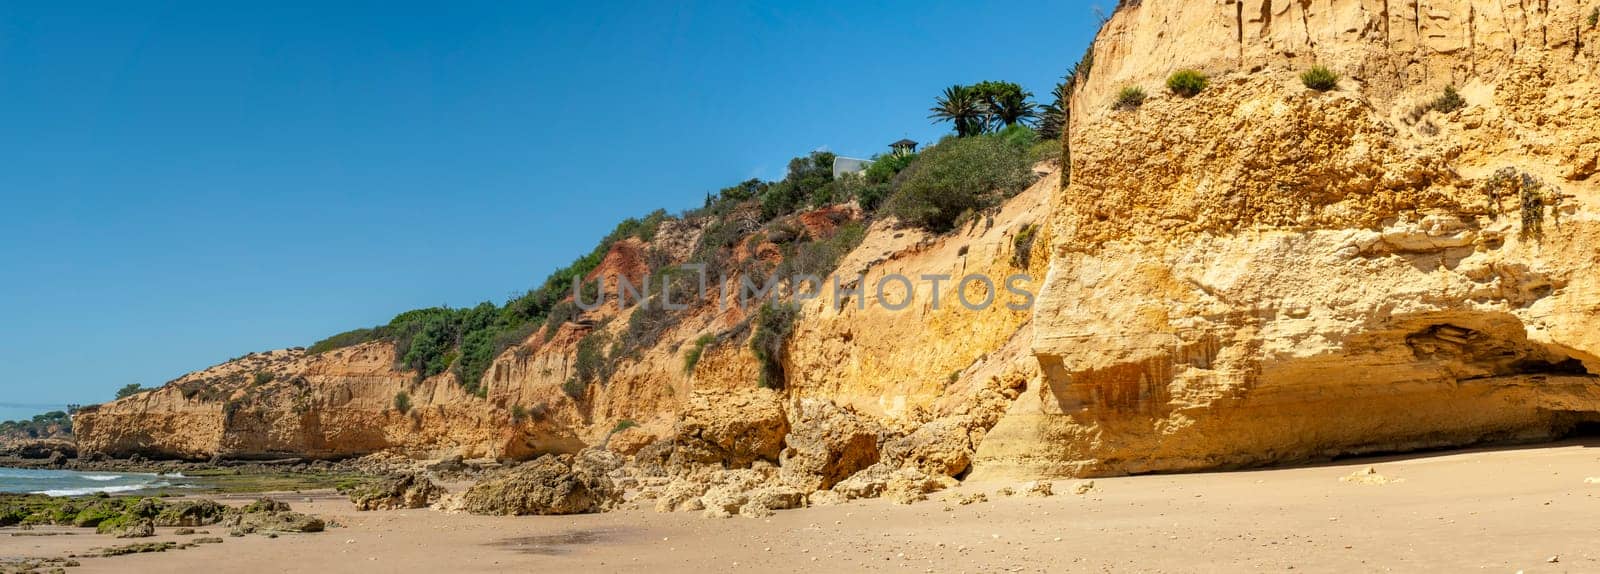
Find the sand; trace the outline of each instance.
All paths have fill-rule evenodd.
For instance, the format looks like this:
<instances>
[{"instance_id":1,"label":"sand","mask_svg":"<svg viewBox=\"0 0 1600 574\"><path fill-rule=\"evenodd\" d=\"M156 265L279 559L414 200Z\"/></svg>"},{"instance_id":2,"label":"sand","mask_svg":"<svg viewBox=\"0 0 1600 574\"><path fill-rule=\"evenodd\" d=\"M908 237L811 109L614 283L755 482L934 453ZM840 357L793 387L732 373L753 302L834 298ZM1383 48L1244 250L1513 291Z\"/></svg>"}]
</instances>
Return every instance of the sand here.
<instances>
[{"instance_id":1,"label":"sand","mask_svg":"<svg viewBox=\"0 0 1600 574\"><path fill-rule=\"evenodd\" d=\"M987 494L989 501L966 505L941 502L942 492L925 502L904 507L880 500L781 512L767 519L703 519L696 513L660 514L648 509L569 517L482 517L423 510L360 513L336 496L323 492L307 503L301 494L280 496L297 507L344 524L322 534L229 538L221 544L165 553L88 559L69 572L493 572L497 571L703 573L729 571L816 572L1202 572L1278 571L1313 572L1600 572L1600 484L1584 482L1600 473L1600 440L1524 448L1454 452L1402 458L1367 459L1323 466L1238 472L1095 479L1087 494L1073 495L1074 481L1056 481L1052 498L1022 497L1025 483L966 484L952 492ZM14 538L0 531L0 556L52 556L120 542L84 531L74 536ZM1019 495L1003 497L994 492L1007 485ZM167 529L156 540L181 540Z\"/></svg>"}]
</instances>

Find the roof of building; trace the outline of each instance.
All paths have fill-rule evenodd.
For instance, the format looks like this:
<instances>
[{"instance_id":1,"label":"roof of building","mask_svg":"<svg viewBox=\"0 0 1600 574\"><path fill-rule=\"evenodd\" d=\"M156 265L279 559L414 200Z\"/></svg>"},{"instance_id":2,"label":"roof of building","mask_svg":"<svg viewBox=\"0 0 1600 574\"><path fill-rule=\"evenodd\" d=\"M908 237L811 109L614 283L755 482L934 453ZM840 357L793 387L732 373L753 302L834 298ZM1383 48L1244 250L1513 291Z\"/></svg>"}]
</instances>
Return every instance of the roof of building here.
<instances>
[{"instance_id":1,"label":"roof of building","mask_svg":"<svg viewBox=\"0 0 1600 574\"><path fill-rule=\"evenodd\" d=\"M897 141L890 144L889 143L890 147L915 147L919 143L913 140L905 139L901 140Z\"/></svg>"}]
</instances>

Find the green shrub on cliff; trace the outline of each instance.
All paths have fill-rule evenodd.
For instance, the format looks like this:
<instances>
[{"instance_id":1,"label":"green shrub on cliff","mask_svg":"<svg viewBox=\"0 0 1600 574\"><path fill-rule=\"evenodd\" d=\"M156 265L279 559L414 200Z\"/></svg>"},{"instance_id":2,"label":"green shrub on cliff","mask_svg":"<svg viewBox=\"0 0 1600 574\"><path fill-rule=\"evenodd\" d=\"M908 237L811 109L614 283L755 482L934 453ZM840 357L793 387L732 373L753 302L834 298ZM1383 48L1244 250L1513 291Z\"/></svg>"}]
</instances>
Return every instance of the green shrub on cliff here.
<instances>
[{"instance_id":1,"label":"green shrub on cliff","mask_svg":"<svg viewBox=\"0 0 1600 574\"><path fill-rule=\"evenodd\" d=\"M562 387L563 393L575 400L583 399L589 384L573 375L563 382Z\"/></svg>"},{"instance_id":2,"label":"green shrub on cliff","mask_svg":"<svg viewBox=\"0 0 1600 574\"><path fill-rule=\"evenodd\" d=\"M663 210L657 210L642 218L630 218L620 223L587 254L549 275L540 287L512 298L502 307L487 302L468 308L437 307L413 310L399 314L386 325L344 332L317 342L307 349L308 353L317 354L370 341L383 340L396 344L397 368L413 372L420 379L451 371L466 389L482 396L481 378L499 354L524 340L555 314L562 322L575 318L578 309L569 301L574 284L593 271L617 242L632 238L647 242L653 240L660 227L670 216ZM585 285L586 292L592 294L595 288Z\"/></svg>"},{"instance_id":3,"label":"green shrub on cliff","mask_svg":"<svg viewBox=\"0 0 1600 574\"><path fill-rule=\"evenodd\" d=\"M407 414L411 408L411 404L409 394L403 391L401 391L394 396L394 408L402 414Z\"/></svg>"},{"instance_id":4,"label":"green shrub on cliff","mask_svg":"<svg viewBox=\"0 0 1600 574\"><path fill-rule=\"evenodd\" d=\"M779 303L768 301L758 311L755 320L755 332L751 339L750 345L760 364L759 385L764 388L783 389L786 383L786 376L783 364L786 354L788 340L793 331L794 323L798 315L798 306L790 303Z\"/></svg>"},{"instance_id":5,"label":"green shrub on cliff","mask_svg":"<svg viewBox=\"0 0 1600 574\"><path fill-rule=\"evenodd\" d=\"M935 232L950 231L963 212L977 212L991 208L1022 190L1034 180L1029 152L1037 137L1031 129L1019 124L996 133L964 138L947 138L925 152L898 176L894 193L886 205L887 211L907 223Z\"/></svg>"},{"instance_id":6,"label":"green shrub on cliff","mask_svg":"<svg viewBox=\"0 0 1600 574\"><path fill-rule=\"evenodd\" d=\"M1338 85L1340 78L1338 74L1322 66L1316 66L1300 74L1300 78L1306 87L1317 91L1324 92L1335 89Z\"/></svg>"},{"instance_id":7,"label":"green shrub on cliff","mask_svg":"<svg viewBox=\"0 0 1600 574\"><path fill-rule=\"evenodd\" d=\"M766 187L759 197L762 221L768 221L793 212L802 207L828 205L844 199L834 181L832 169L836 155L826 151L814 151L808 155L791 159L784 179Z\"/></svg>"},{"instance_id":8,"label":"green shrub on cliff","mask_svg":"<svg viewBox=\"0 0 1600 574\"><path fill-rule=\"evenodd\" d=\"M495 359L508 349L520 344L533 334L542 324L536 322L529 322L511 327L499 327L485 328L469 331L462 339L460 345L460 357L453 368L458 380L470 391L483 396L487 389L481 385L481 379Z\"/></svg>"},{"instance_id":9,"label":"green shrub on cliff","mask_svg":"<svg viewBox=\"0 0 1600 574\"><path fill-rule=\"evenodd\" d=\"M1142 88L1135 86L1121 88L1113 104L1113 109L1124 111L1129 111L1141 107L1147 98L1147 94Z\"/></svg>"},{"instance_id":10,"label":"green shrub on cliff","mask_svg":"<svg viewBox=\"0 0 1600 574\"><path fill-rule=\"evenodd\" d=\"M384 332L379 328L359 328L334 335L316 342L306 349L306 353L314 355L375 340L384 339Z\"/></svg>"},{"instance_id":11,"label":"green shrub on cliff","mask_svg":"<svg viewBox=\"0 0 1600 574\"><path fill-rule=\"evenodd\" d=\"M865 237L866 227L859 222L850 221L841 225L828 238L811 241L804 241L784 246L784 259L779 265L777 271L778 276L788 278L800 275L813 275L819 278L827 278L837 267L839 260L856 248Z\"/></svg>"},{"instance_id":12,"label":"green shrub on cliff","mask_svg":"<svg viewBox=\"0 0 1600 574\"><path fill-rule=\"evenodd\" d=\"M919 158L917 152L907 154L885 154L872 157L873 162L858 176L842 178L839 182L844 197L855 199L864 210L871 212L879 209L892 192L895 177Z\"/></svg>"},{"instance_id":13,"label":"green shrub on cliff","mask_svg":"<svg viewBox=\"0 0 1600 574\"><path fill-rule=\"evenodd\" d=\"M1405 119L1408 124L1415 124L1422 120L1429 112L1449 113L1465 107L1466 103L1453 86L1447 86L1442 94L1436 98L1416 104L1409 111ZM1432 122L1423 122L1423 129L1425 130L1432 126Z\"/></svg>"},{"instance_id":14,"label":"green shrub on cliff","mask_svg":"<svg viewBox=\"0 0 1600 574\"><path fill-rule=\"evenodd\" d=\"M697 338L685 353L684 362L684 373L687 375L692 374L694 369L701 357L705 348L716 340L715 336L708 333Z\"/></svg>"},{"instance_id":15,"label":"green shrub on cliff","mask_svg":"<svg viewBox=\"0 0 1600 574\"><path fill-rule=\"evenodd\" d=\"M1544 237L1544 220L1548 212L1556 226L1560 224L1560 207L1565 196L1560 190L1548 186L1544 181L1533 175L1508 166L1498 170L1484 182L1483 188L1491 214L1499 217L1504 200L1517 200L1521 224L1518 237L1525 240L1541 241Z\"/></svg>"},{"instance_id":16,"label":"green shrub on cliff","mask_svg":"<svg viewBox=\"0 0 1600 574\"><path fill-rule=\"evenodd\" d=\"M398 342L397 354L401 357L399 365L416 373L419 380L442 373L449 368L457 356L456 346L467 333L478 329L474 323L483 318L481 314L493 312L492 304L484 303L472 311L468 311L445 308L436 308L417 311L415 316L400 325L401 332L410 334L409 338L401 338Z\"/></svg>"},{"instance_id":17,"label":"green shrub on cliff","mask_svg":"<svg viewBox=\"0 0 1600 574\"><path fill-rule=\"evenodd\" d=\"M1209 80L1207 76L1199 71L1186 69L1175 72L1168 78L1166 84L1169 90L1175 94L1187 98L1197 95L1209 85Z\"/></svg>"},{"instance_id":18,"label":"green shrub on cliff","mask_svg":"<svg viewBox=\"0 0 1600 574\"><path fill-rule=\"evenodd\" d=\"M1449 113L1460 109L1466 106L1466 102L1459 94L1454 86L1447 86L1443 94L1429 103L1430 109L1442 113Z\"/></svg>"},{"instance_id":19,"label":"green shrub on cliff","mask_svg":"<svg viewBox=\"0 0 1600 574\"><path fill-rule=\"evenodd\" d=\"M574 359L573 374L563 386L563 390L574 399L581 398L590 384L602 381L609 375L607 367L607 348L610 342L608 337L603 330L598 328L578 341Z\"/></svg>"},{"instance_id":20,"label":"green shrub on cliff","mask_svg":"<svg viewBox=\"0 0 1600 574\"><path fill-rule=\"evenodd\" d=\"M1012 265L1020 269L1027 270L1031 261L1031 253L1037 234L1038 226L1031 224L1025 224L1013 238L1013 246Z\"/></svg>"}]
</instances>

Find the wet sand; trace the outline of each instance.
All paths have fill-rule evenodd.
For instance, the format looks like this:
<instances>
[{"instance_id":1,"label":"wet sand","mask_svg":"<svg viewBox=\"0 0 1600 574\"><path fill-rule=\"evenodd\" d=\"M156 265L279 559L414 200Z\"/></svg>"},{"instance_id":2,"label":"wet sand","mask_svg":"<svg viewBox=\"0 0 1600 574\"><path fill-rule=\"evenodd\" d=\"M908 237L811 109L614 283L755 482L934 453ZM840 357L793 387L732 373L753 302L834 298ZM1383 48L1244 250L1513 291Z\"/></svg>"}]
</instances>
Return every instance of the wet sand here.
<instances>
[{"instance_id":1,"label":"wet sand","mask_svg":"<svg viewBox=\"0 0 1600 574\"><path fill-rule=\"evenodd\" d=\"M997 497L996 489L1020 483L968 484L908 507L877 500L781 512L770 518L703 519L696 513L660 514L648 509L570 517L483 517L426 510L358 512L338 496L321 492L308 504L300 494L278 496L296 508L343 524L321 534L227 537L224 529L210 529L226 542L164 553L84 559L72 573L181 572L663 572L703 573L739 570L783 572L1346 572L1600 572L1600 494L1600 458L1600 443L1592 440L1525 448L1453 452L1400 458L1365 459L1323 466L1238 472L1097 479L1088 494L1074 495L1071 480L1056 481L1053 498ZM127 542L77 529L73 536L11 537L9 528L0 530L0 556L54 556ZM986 492L990 501L966 505L940 501L949 492ZM1379 475L1342 480L1369 467ZM183 540L164 528L157 540Z\"/></svg>"}]
</instances>

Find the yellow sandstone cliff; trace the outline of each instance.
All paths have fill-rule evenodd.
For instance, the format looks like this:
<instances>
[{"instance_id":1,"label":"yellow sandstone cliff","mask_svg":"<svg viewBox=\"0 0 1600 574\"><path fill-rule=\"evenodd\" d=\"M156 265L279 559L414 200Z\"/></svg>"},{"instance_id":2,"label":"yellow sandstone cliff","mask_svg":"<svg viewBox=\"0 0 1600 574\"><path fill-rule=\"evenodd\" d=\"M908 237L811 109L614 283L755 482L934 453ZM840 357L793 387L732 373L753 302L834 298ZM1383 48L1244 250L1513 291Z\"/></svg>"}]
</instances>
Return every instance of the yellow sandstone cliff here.
<instances>
[{"instance_id":1,"label":"yellow sandstone cliff","mask_svg":"<svg viewBox=\"0 0 1600 574\"><path fill-rule=\"evenodd\" d=\"M1034 369L1022 331L1031 313L1005 307L1015 299L999 283L992 294L979 282L965 284L969 301L994 300L984 311L970 311L958 304L955 279L979 272L996 278L1033 273L1025 288L1036 291L1048 262L1047 231L1032 245L1027 270L1014 260L1015 236L1026 229L1036 233L1057 178L1050 174L979 224L941 237L880 222L871 225L861 246L841 261L840 274L866 277L862 301L836 301L830 283L816 299L803 301L785 364L789 382L782 395L756 388L760 366L749 346L751 309L702 300L634 356L613 363L607 379L574 398L562 389L573 374L578 341L595 330L620 339L638 305L619 309L615 299L573 321L541 330L499 356L483 376L483 397L467 392L451 371L418 381L415 373L397 369L393 344L375 341L313 355L297 349L252 354L175 380L158 389L85 410L75 418L82 452L188 458L346 458L392 449L417 457L463 456L526 459L546 453L570 453L598 443L629 454L659 439L672 439L695 403L713 410L730 410L714 403L760 396L798 409L801 399L817 399L846 405L892 424L901 435L941 416L961 440L958 450L972 451L970 428L988 428L1002 407L989 387L1020 387ZM663 249L676 261L685 261L700 229L673 221L647 246L635 239L618 242L590 278L625 276L640 283L645 268L638 263L648 249ZM892 312L878 304L874 282L892 272L914 280L913 307ZM830 208L797 217L816 236L861 216L857 210ZM715 336L691 371L685 369L685 355L699 337ZM949 275L940 285L940 310L932 310L931 282L920 279L923 274ZM967 469L970 452L957 452L950 457L959 472ZM899 302L906 294L892 283L884 294ZM395 396L405 393L409 409L402 413ZM987 416L972 418L975 403L984 405ZM725 285L730 298L738 287Z\"/></svg>"},{"instance_id":2,"label":"yellow sandstone cliff","mask_svg":"<svg viewBox=\"0 0 1600 574\"><path fill-rule=\"evenodd\" d=\"M1594 177L1600 149L1600 83L1595 72L1600 34L1587 21L1593 2L1510 3L1323 1L1296 2L1139 2L1119 9L1094 43L1092 68L1073 101L1071 183L1051 201L1056 250L1034 321L1032 348L1044 373L979 450L980 472L1091 475L1218 468L1559 435L1600 412L1600 189ZM1212 87L1189 100L1166 92L1164 78L1182 68L1209 74ZM1316 64L1344 75L1338 90L1322 93L1305 88L1297 75ZM1112 99L1126 86L1142 86L1155 96L1136 110L1112 110ZM1419 107L1456 85L1467 106L1444 114Z\"/></svg>"},{"instance_id":3,"label":"yellow sandstone cliff","mask_svg":"<svg viewBox=\"0 0 1600 574\"><path fill-rule=\"evenodd\" d=\"M864 295L836 298L830 290L802 304L783 366L789 383L781 392L761 389L746 310L701 303L576 398L565 392L578 342L593 330L619 334L638 307L607 306L533 335L497 358L474 396L448 373L423 380L395 369L394 346L379 341L315 355L293 350L251 355L77 415L80 451L190 457L354 456L389 449L424 458L454 454L522 459L599 444L650 461L780 462L819 470L796 483L825 487L880 459L953 476L1091 475L1221 468L1318 459L1346 454L1549 438L1600 416L1600 187L1595 178L1600 150L1600 32L1585 21L1594 4L1357 1L1195 2L1144 0L1119 7L1100 34L1072 99L1070 179L1053 172L979 223L936 237L878 220L838 270L869 277ZM870 282L888 275L1031 274L1032 311L1006 309L1006 293L967 283L970 301L994 295L999 303L977 312L955 305L956 281L941 284L942 309L932 309L932 285L919 279L910 309L887 309ZM647 249L684 262L703 229L675 221L647 245L633 239L615 244L596 275L637 277ZM1187 67L1210 75L1210 87L1191 99L1166 93L1165 77ZM860 212L844 208L800 215L796 223L822 235ZM1342 74L1338 90L1307 90L1297 76L1315 64ZM1119 89L1140 85L1153 96L1136 110L1112 110ZM1444 113L1424 108L1453 85L1466 107ZM716 337L688 370L685 353L704 335ZM769 257L768 246L744 240L742 257ZM1027 232L1038 238L1020 255L1017 237Z\"/></svg>"}]
</instances>

